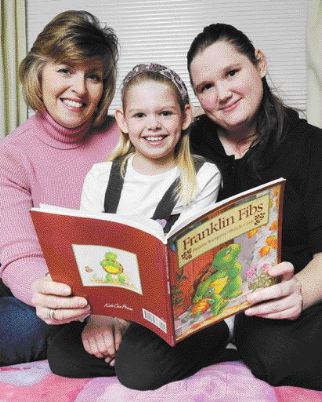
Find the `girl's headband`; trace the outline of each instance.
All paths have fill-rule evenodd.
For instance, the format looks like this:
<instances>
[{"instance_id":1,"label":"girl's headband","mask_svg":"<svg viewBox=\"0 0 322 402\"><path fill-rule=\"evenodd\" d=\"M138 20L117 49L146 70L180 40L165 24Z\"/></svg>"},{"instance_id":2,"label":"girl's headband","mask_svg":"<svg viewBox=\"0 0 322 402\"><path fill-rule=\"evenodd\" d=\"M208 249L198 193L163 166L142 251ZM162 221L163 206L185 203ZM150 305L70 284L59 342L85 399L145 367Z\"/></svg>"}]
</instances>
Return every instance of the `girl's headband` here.
<instances>
[{"instance_id":1,"label":"girl's headband","mask_svg":"<svg viewBox=\"0 0 322 402\"><path fill-rule=\"evenodd\" d=\"M169 79L175 85L179 92L181 97L184 104L189 104L189 97L188 92L186 86L183 81L178 74L169 68L159 64L153 63L148 64L138 64L127 74L123 80L122 87L122 97L123 97L125 89L131 80L138 75L147 72L151 72L159 74Z\"/></svg>"}]
</instances>

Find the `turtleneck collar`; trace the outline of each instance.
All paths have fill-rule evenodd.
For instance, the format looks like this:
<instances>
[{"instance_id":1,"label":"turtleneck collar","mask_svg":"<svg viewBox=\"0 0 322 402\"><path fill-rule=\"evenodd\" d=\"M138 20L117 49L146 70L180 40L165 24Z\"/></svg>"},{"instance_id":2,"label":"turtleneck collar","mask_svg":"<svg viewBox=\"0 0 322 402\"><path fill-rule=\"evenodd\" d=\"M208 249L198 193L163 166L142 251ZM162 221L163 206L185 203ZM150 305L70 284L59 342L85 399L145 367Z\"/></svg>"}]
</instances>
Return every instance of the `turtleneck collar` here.
<instances>
[{"instance_id":1,"label":"turtleneck collar","mask_svg":"<svg viewBox=\"0 0 322 402\"><path fill-rule=\"evenodd\" d=\"M53 148L66 149L76 148L83 144L86 135L90 127L91 122L87 122L80 126L72 129L64 127L57 123L50 115L47 111L43 112L37 112L35 116L36 122L40 129L37 133L37 135L40 140Z\"/></svg>"}]
</instances>

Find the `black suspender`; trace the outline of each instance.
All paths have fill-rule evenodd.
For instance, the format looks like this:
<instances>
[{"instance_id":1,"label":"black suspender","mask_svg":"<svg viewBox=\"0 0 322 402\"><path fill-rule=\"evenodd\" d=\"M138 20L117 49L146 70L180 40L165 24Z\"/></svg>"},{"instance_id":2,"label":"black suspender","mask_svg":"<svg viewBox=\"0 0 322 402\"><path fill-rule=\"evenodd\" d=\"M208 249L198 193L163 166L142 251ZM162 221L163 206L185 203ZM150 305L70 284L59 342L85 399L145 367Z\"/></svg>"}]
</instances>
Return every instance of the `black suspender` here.
<instances>
[{"instance_id":1,"label":"black suspender","mask_svg":"<svg viewBox=\"0 0 322 402\"><path fill-rule=\"evenodd\" d=\"M107 188L105 193L104 204L104 213L116 213L124 183L124 179L121 175L121 164L124 158L125 157L121 157L113 161L112 164L108 183Z\"/></svg>"},{"instance_id":2,"label":"black suspender","mask_svg":"<svg viewBox=\"0 0 322 402\"><path fill-rule=\"evenodd\" d=\"M171 228L177 219L179 218L180 214L171 214L176 204L175 190L177 185L179 182L179 178L174 180L174 181L167 190L158 204L153 215L152 219L157 220L163 220L167 222L163 228L165 233L168 233Z\"/></svg>"},{"instance_id":3,"label":"black suspender","mask_svg":"<svg viewBox=\"0 0 322 402\"><path fill-rule=\"evenodd\" d=\"M112 162L111 170L107 187L105 194L104 205L104 212L109 213L116 213L120 198L124 182L124 179L121 175L121 170L120 168L124 157L120 157ZM152 219L157 220L164 220L167 222L164 228L164 232L167 233L178 218L180 214L171 214L176 204L175 188L178 184L180 179L176 178L165 193L155 209ZM197 173L206 160L199 157L194 159L194 162L196 171Z\"/></svg>"}]
</instances>

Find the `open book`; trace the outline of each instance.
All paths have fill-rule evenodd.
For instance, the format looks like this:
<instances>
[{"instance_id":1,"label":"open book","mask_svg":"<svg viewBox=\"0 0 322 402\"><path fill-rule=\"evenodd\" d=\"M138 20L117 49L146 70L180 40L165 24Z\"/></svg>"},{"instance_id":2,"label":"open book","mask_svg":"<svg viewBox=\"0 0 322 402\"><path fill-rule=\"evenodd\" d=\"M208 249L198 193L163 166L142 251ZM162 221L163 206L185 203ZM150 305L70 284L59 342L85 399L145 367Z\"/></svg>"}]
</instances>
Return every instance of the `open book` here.
<instances>
[{"instance_id":1,"label":"open book","mask_svg":"<svg viewBox=\"0 0 322 402\"><path fill-rule=\"evenodd\" d=\"M113 316L140 323L155 332L171 346L201 329L247 308L246 295L260 287L270 286L275 281L266 273L269 267L280 262L281 227L284 179L279 179L234 196L200 212L165 235L159 223L143 217L126 217L115 214L85 214L80 211L45 205L31 210L32 218L52 280L70 285L74 294L87 297L93 314Z\"/></svg>"}]
</instances>

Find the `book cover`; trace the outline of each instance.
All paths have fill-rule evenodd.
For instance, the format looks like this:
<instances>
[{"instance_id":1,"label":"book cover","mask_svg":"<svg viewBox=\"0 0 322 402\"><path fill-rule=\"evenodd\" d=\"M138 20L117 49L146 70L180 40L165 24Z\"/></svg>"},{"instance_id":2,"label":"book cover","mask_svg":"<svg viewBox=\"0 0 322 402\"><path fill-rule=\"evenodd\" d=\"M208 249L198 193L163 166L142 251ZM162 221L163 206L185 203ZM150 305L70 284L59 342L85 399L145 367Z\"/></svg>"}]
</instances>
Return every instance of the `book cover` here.
<instances>
[{"instance_id":1,"label":"book cover","mask_svg":"<svg viewBox=\"0 0 322 402\"><path fill-rule=\"evenodd\" d=\"M279 179L232 197L202 211L196 216L181 224L165 236L159 223L142 217L126 217L114 214L93 215L54 206L43 206L31 209L31 215L52 280L70 285L74 294L86 297L90 304L93 314L109 315L140 323L153 331L172 346L193 333L247 308L246 295L259 287L271 285L275 281L266 273L269 267L280 262L281 222L284 179Z\"/></svg>"},{"instance_id":2,"label":"book cover","mask_svg":"<svg viewBox=\"0 0 322 402\"><path fill-rule=\"evenodd\" d=\"M281 244L281 230L284 181L279 180L236 196L222 203L218 204L216 208L171 236L169 243L170 276L175 335L176 342L183 339L194 332L219 321L249 307L246 298L247 294L261 287L270 286L277 281L266 273L270 267L280 262Z\"/></svg>"}]
</instances>

